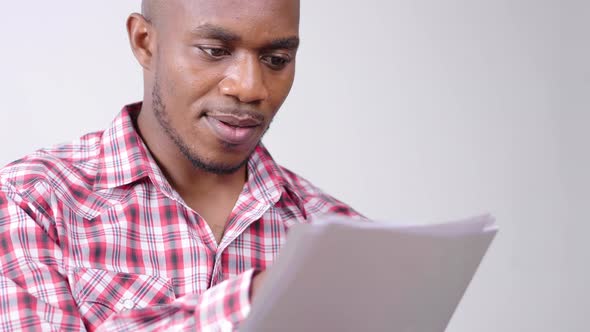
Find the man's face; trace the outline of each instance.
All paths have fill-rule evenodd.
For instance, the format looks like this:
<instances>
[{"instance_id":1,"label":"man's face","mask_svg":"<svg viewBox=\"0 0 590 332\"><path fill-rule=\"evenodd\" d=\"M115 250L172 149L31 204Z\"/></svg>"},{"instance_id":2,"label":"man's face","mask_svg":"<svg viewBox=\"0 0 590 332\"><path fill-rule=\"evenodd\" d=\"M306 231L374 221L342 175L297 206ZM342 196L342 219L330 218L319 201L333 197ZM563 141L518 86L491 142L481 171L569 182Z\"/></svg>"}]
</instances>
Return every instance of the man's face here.
<instances>
[{"instance_id":1,"label":"man's face","mask_svg":"<svg viewBox=\"0 0 590 332\"><path fill-rule=\"evenodd\" d=\"M173 0L162 6L155 22L157 50L153 56L155 65L151 73L152 88L152 101L155 117L167 135L187 158L197 167L216 173L230 173L240 168L247 160L269 126L273 118L287 96L294 80L295 57L298 44L299 2L295 0Z\"/></svg>"}]
</instances>

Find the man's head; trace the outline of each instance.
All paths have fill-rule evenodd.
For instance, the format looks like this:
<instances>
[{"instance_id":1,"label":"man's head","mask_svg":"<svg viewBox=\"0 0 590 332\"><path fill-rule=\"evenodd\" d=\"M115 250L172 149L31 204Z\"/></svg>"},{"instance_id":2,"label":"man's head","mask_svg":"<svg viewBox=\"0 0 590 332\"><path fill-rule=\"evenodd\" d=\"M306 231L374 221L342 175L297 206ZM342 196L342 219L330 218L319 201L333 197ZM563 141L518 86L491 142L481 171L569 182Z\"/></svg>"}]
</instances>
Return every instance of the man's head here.
<instances>
[{"instance_id":1,"label":"man's head","mask_svg":"<svg viewBox=\"0 0 590 332\"><path fill-rule=\"evenodd\" d=\"M215 173L231 173L241 167L259 142L277 111L289 93L294 77L299 25L299 0L143 0L142 15L132 14L127 23L131 44L136 57L144 69L144 110L151 110L150 120L160 133L142 133L159 139L168 140L196 167Z\"/></svg>"}]
</instances>

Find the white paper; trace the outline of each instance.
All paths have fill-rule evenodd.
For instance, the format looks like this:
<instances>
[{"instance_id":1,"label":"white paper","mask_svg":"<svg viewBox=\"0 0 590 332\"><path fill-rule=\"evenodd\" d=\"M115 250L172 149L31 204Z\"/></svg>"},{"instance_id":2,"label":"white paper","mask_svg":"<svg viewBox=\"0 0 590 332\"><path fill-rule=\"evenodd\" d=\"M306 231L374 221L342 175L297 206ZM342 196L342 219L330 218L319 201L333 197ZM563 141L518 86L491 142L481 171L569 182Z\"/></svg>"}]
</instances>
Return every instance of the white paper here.
<instances>
[{"instance_id":1,"label":"white paper","mask_svg":"<svg viewBox=\"0 0 590 332\"><path fill-rule=\"evenodd\" d=\"M289 232L287 243L269 273L260 292L255 298L248 319L240 326L240 331L365 331L425 332L444 331L451 317L497 231L492 217L488 215L443 224L416 226L407 225L401 226L336 219L324 220L318 225L296 225Z\"/></svg>"}]
</instances>

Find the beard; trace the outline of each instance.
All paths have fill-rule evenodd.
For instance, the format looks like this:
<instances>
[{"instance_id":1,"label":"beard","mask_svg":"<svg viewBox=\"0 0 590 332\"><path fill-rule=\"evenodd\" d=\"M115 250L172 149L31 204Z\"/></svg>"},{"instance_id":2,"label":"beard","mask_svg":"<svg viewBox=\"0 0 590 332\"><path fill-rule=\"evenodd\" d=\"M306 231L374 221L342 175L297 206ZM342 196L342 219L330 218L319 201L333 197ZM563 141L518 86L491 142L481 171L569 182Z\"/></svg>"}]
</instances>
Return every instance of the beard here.
<instances>
[{"instance_id":1,"label":"beard","mask_svg":"<svg viewBox=\"0 0 590 332\"><path fill-rule=\"evenodd\" d=\"M254 151L255 147L250 151L245 159L240 162L235 164L231 164L209 160L203 157L185 141L171 123L169 115L166 109L166 104L162 101L160 86L156 75L155 83L152 92L152 107L156 119L166 134L174 143L180 151L191 163L195 168L206 172L221 175L233 174L246 165L251 155ZM225 144L227 148L231 148L231 145Z\"/></svg>"}]
</instances>

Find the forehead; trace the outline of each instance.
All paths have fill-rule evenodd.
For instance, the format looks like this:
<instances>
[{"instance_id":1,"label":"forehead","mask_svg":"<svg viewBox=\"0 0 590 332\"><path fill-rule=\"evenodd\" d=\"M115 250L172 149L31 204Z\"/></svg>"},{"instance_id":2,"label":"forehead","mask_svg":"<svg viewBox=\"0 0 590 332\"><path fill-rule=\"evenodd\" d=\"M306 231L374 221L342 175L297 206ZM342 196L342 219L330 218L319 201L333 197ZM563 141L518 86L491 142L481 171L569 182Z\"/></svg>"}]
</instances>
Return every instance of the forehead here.
<instances>
[{"instance_id":1,"label":"forehead","mask_svg":"<svg viewBox=\"0 0 590 332\"><path fill-rule=\"evenodd\" d=\"M299 0L166 0L159 14L170 29L180 33L184 30L190 30L203 25L215 25L230 29L241 35L252 33L273 35L278 34L284 34L297 35L299 26Z\"/></svg>"}]
</instances>

